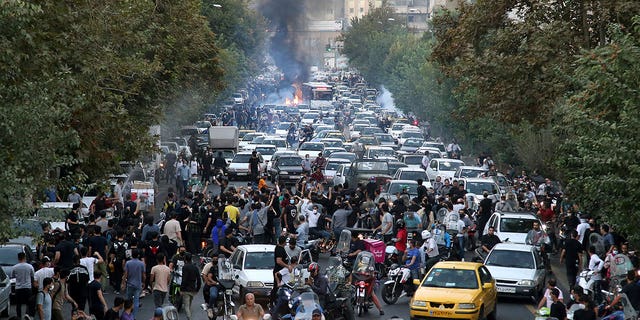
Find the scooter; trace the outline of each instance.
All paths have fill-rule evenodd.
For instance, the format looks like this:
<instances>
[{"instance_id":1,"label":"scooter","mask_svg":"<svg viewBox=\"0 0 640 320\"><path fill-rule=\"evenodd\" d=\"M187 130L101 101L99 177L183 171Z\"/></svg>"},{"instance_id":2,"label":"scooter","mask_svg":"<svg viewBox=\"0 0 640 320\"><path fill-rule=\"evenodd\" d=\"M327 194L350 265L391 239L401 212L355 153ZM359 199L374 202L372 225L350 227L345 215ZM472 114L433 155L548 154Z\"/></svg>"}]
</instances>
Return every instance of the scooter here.
<instances>
[{"instance_id":1,"label":"scooter","mask_svg":"<svg viewBox=\"0 0 640 320\"><path fill-rule=\"evenodd\" d=\"M407 268L398 264L395 264L390 267L388 274L388 280L383 284L382 291L382 298L385 302L387 304L391 305L396 303L400 296L404 293L408 293L409 289L408 286L413 286L412 282L409 281L411 277L411 271Z\"/></svg>"}]
</instances>

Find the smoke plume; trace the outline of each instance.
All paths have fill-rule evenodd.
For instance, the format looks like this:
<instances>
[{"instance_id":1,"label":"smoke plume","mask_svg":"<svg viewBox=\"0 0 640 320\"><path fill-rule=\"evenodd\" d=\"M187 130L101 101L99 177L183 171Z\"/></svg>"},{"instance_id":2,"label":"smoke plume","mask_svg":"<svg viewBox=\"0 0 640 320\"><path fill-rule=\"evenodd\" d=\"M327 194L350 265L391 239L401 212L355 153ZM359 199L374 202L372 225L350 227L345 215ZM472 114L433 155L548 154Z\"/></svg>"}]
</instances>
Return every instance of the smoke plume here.
<instances>
[{"instance_id":1,"label":"smoke plume","mask_svg":"<svg viewBox=\"0 0 640 320\"><path fill-rule=\"evenodd\" d=\"M305 13L305 1L301 0L259 0L258 9L270 23L270 29L273 33L270 43L269 49L271 57L274 59L276 66L284 73L283 85L290 85L293 83L299 83L307 80L309 69L305 61L296 33L302 31L304 25Z\"/></svg>"}]
</instances>

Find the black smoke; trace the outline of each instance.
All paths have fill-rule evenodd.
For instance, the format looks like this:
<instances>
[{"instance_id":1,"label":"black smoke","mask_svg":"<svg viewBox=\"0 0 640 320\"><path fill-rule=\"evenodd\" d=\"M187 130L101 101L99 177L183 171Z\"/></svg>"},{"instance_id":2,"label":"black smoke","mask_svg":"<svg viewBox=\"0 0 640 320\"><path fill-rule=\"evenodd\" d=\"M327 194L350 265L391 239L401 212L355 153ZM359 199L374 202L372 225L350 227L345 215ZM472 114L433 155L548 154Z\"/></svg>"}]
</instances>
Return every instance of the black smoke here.
<instances>
[{"instance_id":1,"label":"black smoke","mask_svg":"<svg viewBox=\"0 0 640 320\"><path fill-rule=\"evenodd\" d=\"M270 29L273 33L269 47L269 52L276 65L284 73L283 85L289 85L306 81L308 78L309 67L305 61L296 33L302 31L304 26L305 12L305 0L261 0L258 5L258 9L269 22Z\"/></svg>"}]
</instances>

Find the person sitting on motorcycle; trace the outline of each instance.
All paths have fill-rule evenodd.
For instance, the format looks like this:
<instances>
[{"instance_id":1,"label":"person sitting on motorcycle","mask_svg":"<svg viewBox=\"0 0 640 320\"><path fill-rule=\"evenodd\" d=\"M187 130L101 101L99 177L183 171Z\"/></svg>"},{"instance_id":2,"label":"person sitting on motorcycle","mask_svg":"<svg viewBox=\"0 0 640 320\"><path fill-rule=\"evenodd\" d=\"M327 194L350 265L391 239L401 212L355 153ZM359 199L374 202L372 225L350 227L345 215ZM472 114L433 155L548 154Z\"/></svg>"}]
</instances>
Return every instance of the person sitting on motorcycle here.
<instances>
[{"instance_id":1,"label":"person sitting on motorcycle","mask_svg":"<svg viewBox=\"0 0 640 320\"><path fill-rule=\"evenodd\" d=\"M640 310L640 284L637 279L635 270L631 270L627 272L626 279L627 283L611 302L605 308L608 310L614 310L620 301L623 294L627 294L626 295L631 305L636 311ZM608 319L624 319L624 312L620 310L613 312Z\"/></svg>"},{"instance_id":2,"label":"person sitting on motorcycle","mask_svg":"<svg viewBox=\"0 0 640 320\"><path fill-rule=\"evenodd\" d=\"M432 266L439 261L439 256L440 256L436 240L433 237L431 232L427 230L423 230L421 234L422 238L424 242L420 249L422 255L422 259L425 273L428 273Z\"/></svg>"},{"instance_id":3,"label":"person sitting on motorcycle","mask_svg":"<svg viewBox=\"0 0 640 320\"><path fill-rule=\"evenodd\" d=\"M219 289L218 274L218 258L217 254L212 256L212 261L208 263L205 267L209 267L205 274L205 269L204 267L202 273L204 280L203 293L205 300L208 304L207 312L210 319L214 318L216 311L216 302L218 298Z\"/></svg>"},{"instance_id":4,"label":"person sitting on motorcycle","mask_svg":"<svg viewBox=\"0 0 640 320\"><path fill-rule=\"evenodd\" d=\"M326 307L325 304L326 296L329 292L329 285L328 280L326 276L320 274L320 269L318 263L313 262L309 265L308 270L311 276L307 280L307 284L310 286L314 293L315 293L319 296L321 306Z\"/></svg>"},{"instance_id":5,"label":"person sitting on motorcycle","mask_svg":"<svg viewBox=\"0 0 640 320\"><path fill-rule=\"evenodd\" d=\"M399 255L402 256L407 249L407 231L405 227L405 223L403 219L398 219L396 222L397 233L394 242L395 240L395 246L398 251L399 251Z\"/></svg>"},{"instance_id":6,"label":"person sitting on motorcycle","mask_svg":"<svg viewBox=\"0 0 640 320\"><path fill-rule=\"evenodd\" d=\"M547 251L550 241L548 236L546 232L540 228L540 224L536 221L537 222L533 222L532 229L528 231L525 241L526 244L535 246L540 248L542 254L545 255Z\"/></svg>"},{"instance_id":7,"label":"person sitting on motorcycle","mask_svg":"<svg viewBox=\"0 0 640 320\"><path fill-rule=\"evenodd\" d=\"M366 276L367 290L366 295L371 298L372 301L378 310L380 315L384 315L384 312L378 299L377 296L373 290L375 284L376 278L372 271L365 270L366 268L366 264L363 269L363 266L354 266L353 271L354 273L363 274ZM349 282L351 282L353 278L349 274ZM360 265L362 262L360 260Z\"/></svg>"},{"instance_id":8,"label":"person sitting on motorcycle","mask_svg":"<svg viewBox=\"0 0 640 320\"><path fill-rule=\"evenodd\" d=\"M312 168L316 169L320 168L322 171L326 165L326 158L323 157L323 153L321 151L312 163Z\"/></svg>"},{"instance_id":9,"label":"person sitting on motorcycle","mask_svg":"<svg viewBox=\"0 0 640 320\"><path fill-rule=\"evenodd\" d=\"M487 234L482 236L481 241L481 246L483 254L487 255L496 244L501 243L501 241L498 236L495 235L495 229L494 227L490 227L488 228L488 232Z\"/></svg>"},{"instance_id":10,"label":"person sitting on motorcycle","mask_svg":"<svg viewBox=\"0 0 640 320\"><path fill-rule=\"evenodd\" d=\"M357 256L361 251L365 251L366 250L365 245L363 240L359 239L358 234L355 232L351 234L351 241L349 251L346 258L350 263L351 264L353 264Z\"/></svg>"},{"instance_id":11,"label":"person sitting on motorcycle","mask_svg":"<svg viewBox=\"0 0 640 320\"><path fill-rule=\"evenodd\" d=\"M265 313L261 305L255 303L255 297L253 293L247 293L245 296L245 304L241 305L237 311L236 316L238 320L248 320L261 319L264 317Z\"/></svg>"},{"instance_id":12,"label":"person sitting on motorcycle","mask_svg":"<svg viewBox=\"0 0 640 320\"><path fill-rule=\"evenodd\" d=\"M412 279L420 279L420 267L421 263L420 252L418 248L416 248L416 241L413 239L408 241L409 246L403 257L403 261L405 261L405 267L410 269ZM412 281L407 281L407 295L411 296L415 290L414 286Z\"/></svg>"}]
</instances>

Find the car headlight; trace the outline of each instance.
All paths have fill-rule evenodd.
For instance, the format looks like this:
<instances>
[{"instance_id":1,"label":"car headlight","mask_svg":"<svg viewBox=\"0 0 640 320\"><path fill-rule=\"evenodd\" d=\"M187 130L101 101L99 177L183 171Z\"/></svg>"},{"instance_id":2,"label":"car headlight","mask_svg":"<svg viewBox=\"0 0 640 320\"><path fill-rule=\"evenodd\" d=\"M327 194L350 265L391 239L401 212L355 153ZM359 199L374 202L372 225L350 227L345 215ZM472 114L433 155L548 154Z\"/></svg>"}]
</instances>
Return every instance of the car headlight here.
<instances>
[{"instance_id":1,"label":"car headlight","mask_svg":"<svg viewBox=\"0 0 640 320\"><path fill-rule=\"evenodd\" d=\"M458 306L459 309L475 309L476 307L475 303L460 303Z\"/></svg>"},{"instance_id":2,"label":"car headlight","mask_svg":"<svg viewBox=\"0 0 640 320\"><path fill-rule=\"evenodd\" d=\"M264 283L260 281L248 281L247 283L247 287L254 288L260 288L264 287Z\"/></svg>"},{"instance_id":3,"label":"car headlight","mask_svg":"<svg viewBox=\"0 0 640 320\"><path fill-rule=\"evenodd\" d=\"M419 300L415 300L412 302L412 306L421 307L425 307L427 306L427 302L425 301Z\"/></svg>"},{"instance_id":4,"label":"car headlight","mask_svg":"<svg viewBox=\"0 0 640 320\"><path fill-rule=\"evenodd\" d=\"M534 281L530 280L522 280L518 281L517 285L522 286L532 286L534 285Z\"/></svg>"},{"instance_id":5,"label":"car headlight","mask_svg":"<svg viewBox=\"0 0 640 320\"><path fill-rule=\"evenodd\" d=\"M232 295L233 293L234 292L230 289L227 289L225 292L226 295Z\"/></svg>"},{"instance_id":6,"label":"car headlight","mask_svg":"<svg viewBox=\"0 0 640 320\"><path fill-rule=\"evenodd\" d=\"M287 175L290 173L286 171L281 171L280 174L283 175Z\"/></svg>"}]
</instances>

